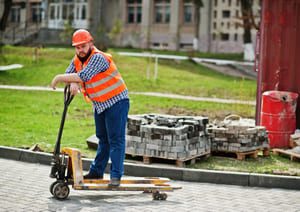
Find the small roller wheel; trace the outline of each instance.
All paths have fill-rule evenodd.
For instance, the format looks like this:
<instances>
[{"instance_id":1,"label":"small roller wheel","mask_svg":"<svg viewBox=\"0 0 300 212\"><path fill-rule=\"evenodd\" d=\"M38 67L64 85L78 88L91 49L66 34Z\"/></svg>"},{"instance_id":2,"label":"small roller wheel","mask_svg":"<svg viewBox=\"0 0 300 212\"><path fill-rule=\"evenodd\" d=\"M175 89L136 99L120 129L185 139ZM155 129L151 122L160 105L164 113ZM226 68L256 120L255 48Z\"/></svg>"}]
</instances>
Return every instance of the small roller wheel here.
<instances>
[{"instance_id":1,"label":"small roller wheel","mask_svg":"<svg viewBox=\"0 0 300 212\"><path fill-rule=\"evenodd\" d=\"M56 184L60 182L58 181L56 181L52 183L49 188L51 194L53 195L53 189Z\"/></svg>"},{"instance_id":2,"label":"small roller wheel","mask_svg":"<svg viewBox=\"0 0 300 212\"><path fill-rule=\"evenodd\" d=\"M166 200L168 196L166 193L162 193L160 194L161 196L161 200Z\"/></svg>"},{"instance_id":3,"label":"small roller wheel","mask_svg":"<svg viewBox=\"0 0 300 212\"><path fill-rule=\"evenodd\" d=\"M157 191L152 193L153 200L160 200L160 193Z\"/></svg>"},{"instance_id":4,"label":"small roller wheel","mask_svg":"<svg viewBox=\"0 0 300 212\"><path fill-rule=\"evenodd\" d=\"M68 186L67 183L61 182L57 182L53 187L53 194L55 198L59 200L63 200L67 198L69 194L70 191Z\"/></svg>"},{"instance_id":5,"label":"small roller wheel","mask_svg":"<svg viewBox=\"0 0 300 212\"><path fill-rule=\"evenodd\" d=\"M153 200L166 200L167 198L167 194L165 193L161 193L158 191L154 192L153 191L152 197L153 195Z\"/></svg>"}]
</instances>

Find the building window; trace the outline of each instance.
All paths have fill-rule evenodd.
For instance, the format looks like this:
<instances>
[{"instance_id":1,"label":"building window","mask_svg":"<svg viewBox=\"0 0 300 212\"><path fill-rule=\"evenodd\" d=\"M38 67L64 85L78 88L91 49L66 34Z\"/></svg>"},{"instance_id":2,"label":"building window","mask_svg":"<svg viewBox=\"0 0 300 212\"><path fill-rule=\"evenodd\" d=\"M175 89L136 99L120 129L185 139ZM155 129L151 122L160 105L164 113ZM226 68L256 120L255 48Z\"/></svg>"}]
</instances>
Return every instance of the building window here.
<instances>
[{"instance_id":1,"label":"building window","mask_svg":"<svg viewBox=\"0 0 300 212\"><path fill-rule=\"evenodd\" d=\"M65 20L73 20L74 18L74 5L73 3L69 3L67 2L63 4L62 11L62 19Z\"/></svg>"},{"instance_id":2,"label":"building window","mask_svg":"<svg viewBox=\"0 0 300 212\"><path fill-rule=\"evenodd\" d=\"M227 22L227 29L230 29L230 22Z\"/></svg>"},{"instance_id":3,"label":"building window","mask_svg":"<svg viewBox=\"0 0 300 212\"><path fill-rule=\"evenodd\" d=\"M41 22L42 15L41 14L41 3L34 3L32 4L31 5L31 18L32 22L39 23Z\"/></svg>"},{"instance_id":4,"label":"building window","mask_svg":"<svg viewBox=\"0 0 300 212\"><path fill-rule=\"evenodd\" d=\"M231 0L228 0L228 5L230 8L231 4Z\"/></svg>"},{"instance_id":5,"label":"building window","mask_svg":"<svg viewBox=\"0 0 300 212\"><path fill-rule=\"evenodd\" d=\"M230 16L230 11L228 10L223 10L222 13L222 17L225 18L229 18Z\"/></svg>"},{"instance_id":6,"label":"building window","mask_svg":"<svg viewBox=\"0 0 300 212\"><path fill-rule=\"evenodd\" d=\"M234 35L234 41L238 41L238 34L236 32Z\"/></svg>"},{"instance_id":7,"label":"building window","mask_svg":"<svg viewBox=\"0 0 300 212\"><path fill-rule=\"evenodd\" d=\"M236 5L238 8L239 5L239 1L241 0L236 0Z\"/></svg>"},{"instance_id":8,"label":"building window","mask_svg":"<svg viewBox=\"0 0 300 212\"><path fill-rule=\"evenodd\" d=\"M155 49L167 49L168 47L168 43L160 43L154 42L156 43L152 43L152 48Z\"/></svg>"},{"instance_id":9,"label":"building window","mask_svg":"<svg viewBox=\"0 0 300 212\"><path fill-rule=\"evenodd\" d=\"M239 15L239 10L236 10L236 16L238 19Z\"/></svg>"},{"instance_id":10,"label":"building window","mask_svg":"<svg viewBox=\"0 0 300 212\"><path fill-rule=\"evenodd\" d=\"M214 18L217 18L217 10L214 10Z\"/></svg>"},{"instance_id":11,"label":"building window","mask_svg":"<svg viewBox=\"0 0 300 212\"><path fill-rule=\"evenodd\" d=\"M155 19L155 23L169 23L170 21L170 0L155 0L154 8L155 16L154 14Z\"/></svg>"},{"instance_id":12,"label":"building window","mask_svg":"<svg viewBox=\"0 0 300 212\"><path fill-rule=\"evenodd\" d=\"M142 17L142 0L127 0L127 23L141 23Z\"/></svg>"},{"instance_id":13,"label":"building window","mask_svg":"<svg viewBox=\"0 0 300 212\"><path fill-rule=\"evenodd\" d=\"M82 20L86 19L86 5L83 5L82 9L82 13L80 14L82 14L81 19L84 19Z\"/></svg>"},{"instance_id":14,"label":"building window","mask_svg":"<svg viewBox=\"0 0 300 212\"><path fill-rule=\"evenodd\" d=\"M214 6L217 6L218 4L218 0L214 0Z\"/></svg>"},{"instance_id":15,"label":"building window","mask_svg":"<svg viewBox=\"0 0 300 212\"><path fill-rule=\"evenodd\" d=\"M62 20L60 19L72 21L75 20L86 20L87 18L88 11L87 10L87 0L75 0L77 1L71 0L65 0L61 3L60 1L56 0L51 0L49 4L50 12L50 20Z\"/></svg>"},{"instance_id":16,"label":"building window","mask_svg":"<svg viewBox=\"0 0 300 212\"><path fill-rule=\"evenodd\" d=\"M193 4L191 0L187 0L185 1L184 2L184 23L192 23L193 21Z\"/></svg>"},{"instance_id":17,"label":"building window","mask_svg":"<svg viewBox=\"0 0 300 212\"><path fill-rule=\"evenodd\" d=\"M10 11L10 21L14 23L19 23L20 21L20 7L16 6L13 6Z\"/></svg>"},{"instance_id":18,"label":"building window","mask_svg":"<svg viewBox=\"0 0 300 212\"><path fill-rule=\"evenodd\" d=\"M51 20L55 20L59 19L60 9L60 5L56 3L54 3L50 5L50 18Z\"/></svg>"},{"instance_id":19,"label":"building window","mask_svg":"<svg viewBox=\"0 0 300 212\"><path fill-rule=\"evenodd\" d=\"M87 4L83 3L79 3L75 4L76 11L75 12L75 19L78 20L83 20L87 19Z\"/></svg>"},{"instance_id":20,"label":"building window","mask_svg":"<svg viewBox=\"0 0 300 212\"><path fill-rule=\"evenodd\" d=\"M224 41L228 41L229 39L229 34L227 33L221 33L221 40Z\"/></svg>"},{"instance_id":21,"label":"building window","mask_svg":"<svg viewBox=\"0 0 300 212\"><path fill-rule=\"evenodd\" d=\"M214 32L212 35L212 39L215 40L216 40L216 34Z\"/></svg>"},{"instance_id":22,"label":"building window","mask_svg":"<svg viewBox=\"0 0 300 212\"><path fill-rule=\"evenodd\" d=\"M193 45L192 43L180 43L180 48L183 49L192 49Z\"/></svg>"},{"instance_id":23,"label":"building window","mask_svg":"<svg viewBox=\"0 0 300 212\"><path fill-rule=\"evenodd\" d=\"M217 23L215 22L213 22L213 29L217 29Z\"/></svg>"}]
</instances>

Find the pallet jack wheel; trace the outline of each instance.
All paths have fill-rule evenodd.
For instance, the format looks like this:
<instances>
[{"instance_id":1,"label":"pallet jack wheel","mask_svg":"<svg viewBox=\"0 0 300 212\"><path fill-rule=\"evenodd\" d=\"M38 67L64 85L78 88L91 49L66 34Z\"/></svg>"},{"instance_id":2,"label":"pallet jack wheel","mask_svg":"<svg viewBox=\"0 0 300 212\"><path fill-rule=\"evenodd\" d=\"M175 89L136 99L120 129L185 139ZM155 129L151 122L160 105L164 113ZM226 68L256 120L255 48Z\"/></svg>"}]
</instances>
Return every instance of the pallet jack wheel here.
<instances>
[{"instance_id":1,"label":"pallet jack wheel","mask_svg":"<svg viewBox=\"0 0 300 212\"><path fill-rule=\"evenodd\" d=\"M58 181L56 181L52 183L49 188L51 194L53 195L53 189L56 184L60 182Z\"/></svg>"},{"instance_id":2,"label":"pallet jack wheel","mask_svg":"<svg viewBox=\"0 0 300 212\"><path fill-rule=\"evenodd\" d=\"M52 191L55 198L59 200L63 200L67 198L69 194L70 190L67 183L61 182L59 182L55 181L58 182L54 184Z\"/></svg>"},{"instance_id":3,"label":"pallet jack wheel","mask_svg":"<svg viewBox=\"0 0 300 212\"><path fill-rule=\"evenodd\" d=\"M167 198L167 194L165 193L161 193L158 191L154 192L153 192L152 196L154 201L155 200L166 200Z\"/></svg>"},{"instance_id":4,"label":"pallet jack wheel","mask_svg":"<svg viewBox=\"0 0 300 212\"><path fill-rule=\"evenodd\" d=\"M167 195L166 193L161 193L162 200L166 200L168 196Z\"/></svg>"}]
</instances>

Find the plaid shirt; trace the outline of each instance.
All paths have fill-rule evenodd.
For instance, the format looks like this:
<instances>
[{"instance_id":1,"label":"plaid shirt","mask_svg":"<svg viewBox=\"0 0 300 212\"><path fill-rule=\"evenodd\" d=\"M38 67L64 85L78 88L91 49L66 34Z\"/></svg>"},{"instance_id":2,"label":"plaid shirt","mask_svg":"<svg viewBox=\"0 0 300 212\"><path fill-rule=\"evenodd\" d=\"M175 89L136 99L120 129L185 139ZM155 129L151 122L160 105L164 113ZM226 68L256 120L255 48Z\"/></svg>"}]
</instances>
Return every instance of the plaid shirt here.
<instances>
[{"instance_id":1,"label":"plaid shirt","mask_svg":"<svg viewBox=\"0 0 300 212\"><path fill-rule=\"evenodd\" d=\"M103 55L99 54L94 54L91 58L87 66L78 73L78 75L81 79L83 82L87 82L97 74L105 71L109 68L109 64L107 60L105 59ZM128 92L127 88L126 90L125 90L119 94L103 102L92 101L94 110L99 114L119 101L125 99L129 99ZM66 70L66 73L76 73L74 62L74 60L72 60L69 66Z\"/></svg>"}]
</instances>

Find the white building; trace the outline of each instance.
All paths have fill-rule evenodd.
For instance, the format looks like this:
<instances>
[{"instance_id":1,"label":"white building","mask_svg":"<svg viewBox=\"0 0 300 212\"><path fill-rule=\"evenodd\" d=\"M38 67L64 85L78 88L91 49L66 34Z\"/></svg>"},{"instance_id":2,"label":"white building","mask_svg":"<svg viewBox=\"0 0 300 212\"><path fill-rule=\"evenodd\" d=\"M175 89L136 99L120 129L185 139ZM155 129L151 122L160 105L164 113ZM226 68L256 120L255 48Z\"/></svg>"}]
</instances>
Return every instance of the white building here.
<instances>
[{"instance_id":1,"label":"white building","mask_svg":"<svg viewBox=\"0 0 300 212\"><path fill-rule=\"evenodd\" d=\"M10 31L14 23L20 23L20 28L24 27L24 23L28 22L29 18L33 21L40 23L38 38L32 42L55 43L62 43L59 35L68 25L74 29L81 28L85 28L91 31L97 42L117 46L141 48L156 48L174 50L188 50L192 49L195 35L198 34L198 50L205 52L243 52L243 29L239 23L242 23L241 16L241 9L240 0L202 0L203 6L200 10L200 23L196 28L195 19L196 10L192 0L96 0L18 0L14 0L14 5L11 10L9 27ZM258 14L259 10L259 0L254 0L254 14ZM252 37L255 38L255 30L252 30Z\"/></svg>"}]
</instances>

